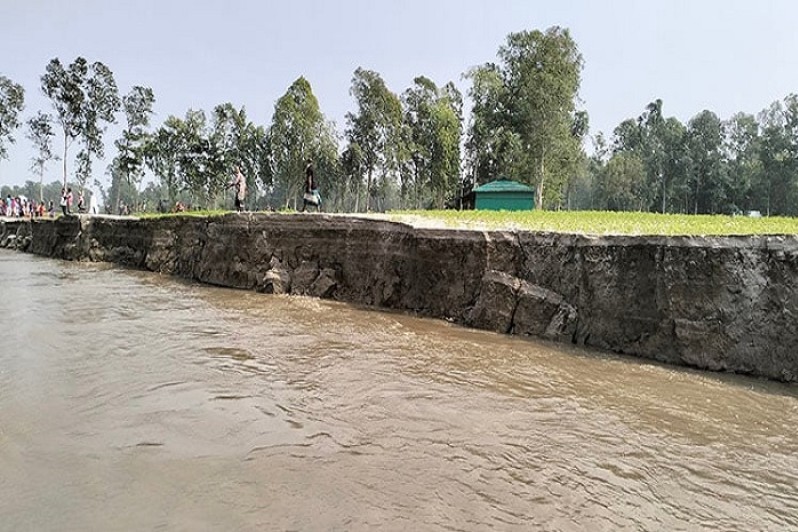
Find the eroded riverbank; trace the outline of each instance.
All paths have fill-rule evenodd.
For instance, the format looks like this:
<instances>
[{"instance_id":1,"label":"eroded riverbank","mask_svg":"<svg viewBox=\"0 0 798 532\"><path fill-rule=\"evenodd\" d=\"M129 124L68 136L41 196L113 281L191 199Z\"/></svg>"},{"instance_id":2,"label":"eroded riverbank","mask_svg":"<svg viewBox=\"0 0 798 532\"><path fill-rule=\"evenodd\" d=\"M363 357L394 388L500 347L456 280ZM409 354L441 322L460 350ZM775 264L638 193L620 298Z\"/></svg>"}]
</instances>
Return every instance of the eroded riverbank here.
<instances>
[{"instance_id":1,"label":"eroded riverbank","mask_svg":"<svg viewBox=\"0 0 798 532\"><path fill-rule=\"evenodd\" d=\"M0 241L40 255L71 260L105 261L175 275L215 285L271 293L299 294L413 312L482 329L538 337L704 369L736 372L786 381L798 380L798 321L798 238L791 236L715 237L603 237L515 231L463 231L421 228L385 221L318 215L234 214L212 218L178 217L151 219L80 217L3 224Z\"/></svg>"}]
</instances>

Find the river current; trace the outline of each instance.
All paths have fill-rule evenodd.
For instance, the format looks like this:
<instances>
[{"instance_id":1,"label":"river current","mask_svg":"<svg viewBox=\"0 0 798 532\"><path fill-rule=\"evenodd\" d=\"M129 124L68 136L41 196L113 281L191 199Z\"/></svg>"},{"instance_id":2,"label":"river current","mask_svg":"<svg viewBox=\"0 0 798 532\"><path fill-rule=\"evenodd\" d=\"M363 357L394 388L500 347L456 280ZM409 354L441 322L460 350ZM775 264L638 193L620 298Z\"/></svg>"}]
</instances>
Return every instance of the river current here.
<instances>
[{"instance_id":1,"label":"river current","mask_svg":"<svg viewBox=\"0 0 798 532\"><path fill-rule=\"evenodd\" d=\"M0 249L0 530L415 530L446 531L505 530L798 530L798 388L773 382L673 368L566 346L469 330L438 321L301 297L272 296L187 283L172 278L99 264L61 262Z\"/></svg>"}]
</instances>

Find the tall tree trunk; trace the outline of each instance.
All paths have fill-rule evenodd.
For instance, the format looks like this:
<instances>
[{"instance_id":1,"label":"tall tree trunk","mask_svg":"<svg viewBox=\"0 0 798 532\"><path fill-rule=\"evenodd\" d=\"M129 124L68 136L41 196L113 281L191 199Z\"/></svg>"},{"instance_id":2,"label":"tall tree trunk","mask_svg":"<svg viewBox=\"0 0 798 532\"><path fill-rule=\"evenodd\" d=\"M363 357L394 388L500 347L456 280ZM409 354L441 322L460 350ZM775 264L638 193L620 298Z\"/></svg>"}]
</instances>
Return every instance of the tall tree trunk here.
<instances>
[{"instance_id":1,"label":"tall tree trunk","mask_svg":"<svg viewBox=\"0 0 798 532\"><path fill-rule=\"evenodd\" d=\"M115 192L115 199L113 203L113 212L119 212L121 193L122 180L117 178L117 184ZM112 171L112 185L113 183L113 173Z\"/></svg>"},{"instance_id":2,"label":"tall tree trunk","mask_svg":"<svg viewBox=\"0 0 798 532\"><path fill-rule=\"evenodd\" d=\"M536 201L536 209L541 210L543 209L543 195L544 191L545 169L544 159L545 157L545 151L541 154L540 163L540 176L538 184L537 196Z\"/></svg>"},{"instance_id":3,"label":"tall tree trunk","mask_svg":"<svg viewBox=\"0 0 798 532\"><path fill-rule=\"evenodd\" d=\"M369 167L367 179L367 185L365 203L365 212L370 212L370 201L372 184L373 174L373 167Z\"/></svg>"},{"instance_id":4,"label":"tall tree trunk","mask_svg":"<svg viewBox=\"0 0 798 532\"><path fill-rule=\"evenodd\" d=\"M414 163L414 174L415 172L414 181L414 207L416 210L420 209L420 182L421 178L420 175L420 171L418 167L418 163Z\"/></svg>"},{"instance_id":5,"label":"tall tree trunk","mask_svg":"<svg viewBox=\"0 0 798 532\"><path fill-rule=\"evenodd\" d=\"M769 178L768 180L768 185L766 203L766 216L770 217L771 189L771 182Z\"/></svg>"},{"instance_id":6,"label":"tall tree trunk","mask_svg":"<svg viewBox=\"0 0 798 532\"><path fill-rule=\"evenodd\" d=\"M695 194L694 210L694 214L698 214L699 194L699 185L700 181L697 177L696 181Z\"/></svg>"},{"instance_id":7,"label":"tall tree trunk","mask_svg":"<svg viewBox=\"0 0 798 532\"><path fill-rule=\"evenodd\" d=\"M64 186L65 190L67 186L67 164L68 142L68 138L65 132L64 147L63 168Z\"/></svg>"}]
</instances>

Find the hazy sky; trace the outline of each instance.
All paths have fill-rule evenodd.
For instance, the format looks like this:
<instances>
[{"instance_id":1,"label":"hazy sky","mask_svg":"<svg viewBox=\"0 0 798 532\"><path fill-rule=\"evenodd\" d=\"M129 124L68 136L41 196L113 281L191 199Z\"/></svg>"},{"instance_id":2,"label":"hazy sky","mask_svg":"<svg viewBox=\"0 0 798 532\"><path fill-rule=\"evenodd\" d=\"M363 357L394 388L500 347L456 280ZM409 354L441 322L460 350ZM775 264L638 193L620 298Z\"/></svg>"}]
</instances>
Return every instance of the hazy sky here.
<instances>
[{"instance_id":1,"label":"hazy sky","mask_svg":"<svg viewBox=\"0 0 798 532\"><path fill-rule=\"evenodd\" d=\"M582 105L590 115L591 132L610 132L623 119L637 116L648 102L661 97L665 114L685 121L706 108L726 118L739 111L755 113L798 88L798 2L755 0L632 1L432 0L229 1L191 0L0 0L0 72L26 88L25 120L39 109L50 110L49 101L41 94L39 79L50 59L57 57L69 64L80 54L90 61L102 61L112 69L122 94L138 83L155 89L156 126L171 114L183 116L188 108L209 110L224 101L246 107L251 120L267 126L276 101L299 75L308 78L325 114L343 133L345 113L355 108L349 92L353 71L360 66L380 73L392 91L402 93L417 75L425 75L440 85L453 80L465 94L469 85L460 78L471 66L494 60L508 33L557 25L569 28L585 59L581 92ZM29 176L31 149L20 128L8 160L0 161L0 184L23 183ZM106 162L94 163L95 178L106 168L118 129L108 131ZM60 179L60 165L51 163L46 181Z\"/></svg>"}]
</instances>

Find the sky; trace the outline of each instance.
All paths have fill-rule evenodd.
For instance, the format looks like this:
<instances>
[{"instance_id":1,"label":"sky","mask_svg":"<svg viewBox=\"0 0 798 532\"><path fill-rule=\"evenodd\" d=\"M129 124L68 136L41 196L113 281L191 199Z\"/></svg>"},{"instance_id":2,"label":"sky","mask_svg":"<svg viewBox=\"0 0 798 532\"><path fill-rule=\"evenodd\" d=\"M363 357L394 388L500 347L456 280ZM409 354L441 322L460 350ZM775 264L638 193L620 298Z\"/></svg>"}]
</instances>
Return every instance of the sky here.
<instances>
[{"instance_id":1,"label":"sky","mask_svg":"<svg viewBox=\"0 0 798 532\"><path fill-rule=\"evenodd\" d=\"M346 113L356 109L349 91L356 67L377 71L391 90L400 95L421 74L442 85L452 80L465 95L470 84L461 76L472 67L494 60L508 33L559 26L569 28L584 58L579 106L590 115L591 135L601 131L608 135L624 119L638 116L648 102L661 97L664 114L685 121L707 108L725 119L737 112L755 113L798 89L798 2L783 0L536 1L530 0L280 0L0 0L0 74L24 86L27 94L23 120L40 110L51 111L51 104L40 90L40 78L48 62L57 56L66 65L79 56L105 63L113 72L122 95L135 85L152 86L156 97L154 124L158 125L170 115L183 116L189 108L209 110L225 101L244 108L255 124L269 125L275 102L300 75L310 82L322 111L343 133ZM20 184L32 178L29 168L33 151L21 127L5 161L0 159L0 184ZM93 176L107 182L104 171L113 154L113 141L119 134L119 126L111 126L106 135L106 160L95 163ZM45 182L62 179L60 163L50 163Z\"/></svg>"}]
</instances>

